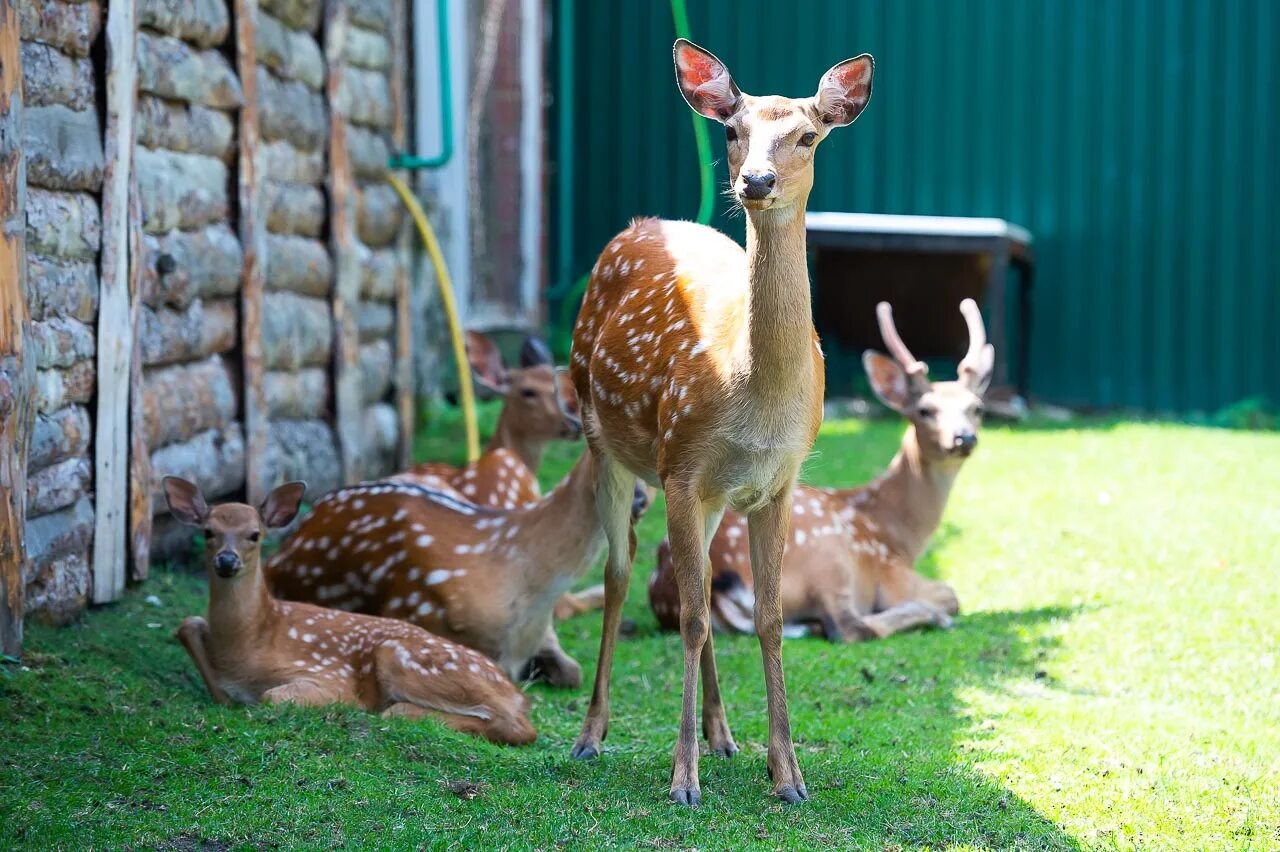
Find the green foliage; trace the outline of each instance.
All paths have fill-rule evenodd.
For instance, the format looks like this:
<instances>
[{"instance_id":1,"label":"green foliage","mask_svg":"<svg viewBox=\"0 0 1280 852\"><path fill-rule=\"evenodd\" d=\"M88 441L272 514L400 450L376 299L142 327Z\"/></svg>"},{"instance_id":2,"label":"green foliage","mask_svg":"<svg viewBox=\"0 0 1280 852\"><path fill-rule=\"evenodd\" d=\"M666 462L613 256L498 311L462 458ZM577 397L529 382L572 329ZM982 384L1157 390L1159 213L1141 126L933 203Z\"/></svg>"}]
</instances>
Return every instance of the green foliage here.
<instances>
[{"instance_id":1,"label":"green foliage","mask_svg":"<svg viewBox=\"0 0 1280 852\"><path fill-rule=\"evenodd\" d=\"M1280 417L1269 399L1263 395L1244 399L1225 407L1214 414L1211 419L1213 425L1225 428L1251 430L1265 430L1274 431L1280 428Z\"/></svg>"},{"instance_id":2,"label":"green foliage","mask_svg":"<svg viewBox=\"0 0 1280 852\"><path fill-rule=\"evenodd\" d=\"M785 652L792 718L812 802L790 809L767 797L764 752L766 717L757 644L751 637L716 637L729 720L743 752L731 761L702 758L703 808L691 812L666 803L666 789L680 698L679 638L655 632L644 587L663 528L661 499L641 525L638 561L625 614L636 626L618 648L610 734L602 760L579 764L567 756L585 711L588 694L530 687L539 741L527 750L500 749L423 722L387 721L348 709L224 708L212 704L172 632L183 616L204 609L202 578L162 571L139 592L67 629L29 628L26 657L0 666L0 847L303 846L778 848L1016 847L1275 848L1280 842L1280 594L1274 581L1280 436L1180 426L1087 421L1068 428L987 428L922 569L955 585L964 608L954 628L841 648L818 640L789 640ZM870 477L897 448L899 423L836 420L827 424L805 476L812 481L843 485ZM561 625L562 641L592 675L598 636L598 614ZM557 447L546 468L548 484L566 471L579 448Z\"/></svg>"}]
</instances>

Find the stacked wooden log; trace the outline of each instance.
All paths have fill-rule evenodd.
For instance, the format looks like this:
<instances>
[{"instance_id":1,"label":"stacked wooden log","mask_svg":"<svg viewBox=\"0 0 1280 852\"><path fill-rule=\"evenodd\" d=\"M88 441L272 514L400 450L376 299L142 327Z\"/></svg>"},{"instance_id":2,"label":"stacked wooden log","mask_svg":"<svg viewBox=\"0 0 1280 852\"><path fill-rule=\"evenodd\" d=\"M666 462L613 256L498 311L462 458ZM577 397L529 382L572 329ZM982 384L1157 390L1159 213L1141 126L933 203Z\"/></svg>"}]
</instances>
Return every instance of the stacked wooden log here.
<instances>
[{"instance_id":1,"label":"stacked wooden log","mask_svg":"<svg viewBox=\"0 0 1280 852\"><path fill-rule=\"evenodd\" d=\"M242 103L241 82L220 48L228 41L231 17L224 0L189 3L141 0L139 9L137 142L135 170L141 212L142 244L141 302L137 332L142 369L142 424L152 477L152 509L164 509L158 480L165 475L179 475L199 484L211 499L240 491L245 481L245 447L240 412L238 366L230 355L239 340L237 306L244 255L232 218L236 112Z\"/></svg>"},{"instance_id":2,"label":"stacked wooden log","mask_svg":"<svg viewBox=\"0 0 1280 852\"><path fill-rule=\"evenodd\" d=\"M262 0L256 19L256 73L259 146L256 166L264 241L261 337L267 432L262 476L264 488L285 480L304 479L313 498L341 484L342 472L332 420L334 412L330 366L333 354L333 326L330 304L334 271L325 235L328 215L325 188L329 130L325 98L326 66L318 40L322 0Z\"/></svg>"},{"instance_id":3,"label":"stacked wooden log","mask_svg":"<svg viewBox=\"0 0 1280 852\"><path fill-rule=\"evenodd\" d=\"M90 585L89 553L95 528L89 404L95 392L96 326L99 284L97 261L101 238L100 197L103 173L103 154L96 94L98 84L89 51L103 24L101 3L57 0L25 0L19 4L25 110L23 140L27 181L26 239L28 312L32 321L29 354L36 367L36 414L27 466L26 522L26 608L28 617L61 623L74 617L86 603Z\"/></svg>"}]
</instances>

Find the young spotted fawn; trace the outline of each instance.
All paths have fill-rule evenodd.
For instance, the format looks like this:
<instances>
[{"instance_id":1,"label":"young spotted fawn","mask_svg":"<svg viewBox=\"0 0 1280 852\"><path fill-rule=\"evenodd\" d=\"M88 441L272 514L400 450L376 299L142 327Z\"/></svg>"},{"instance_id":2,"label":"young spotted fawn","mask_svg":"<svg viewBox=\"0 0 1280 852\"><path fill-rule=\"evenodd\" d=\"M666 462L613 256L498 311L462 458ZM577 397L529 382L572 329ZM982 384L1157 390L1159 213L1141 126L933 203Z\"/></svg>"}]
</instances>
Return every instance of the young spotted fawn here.
<instances>
[{"instance_id":1,"label":"young spotted fawn","mask_svg":"<svg viewBox=\"0 0 1280 852\"><path fill-rule=\"evenodd\" d=\"M595 509L595 461L585 452L564 480L538 503L509 510L490 509L407 481L374 482L342 488L321 498L267 564L268 583L283 599L315 601L326 606L404 619L485 653L513 678L538 677L558 686L575 687L581 684L581 666L562 651L551 620L559 597L594 565L605 544L604 534ZM638 488L629 503L637 518L647 505L647 492Z\"/></svg>"},{"instance_id":2,"label":"young spotted fawn","mask_svg":"<svg viewBox=\"0 0 1280 852\"><path fill-rule=\"evenodd\" d=\"M194 662L214 700L224 704L293 703L304 705L349 704L388 716L433 717L456 730L506 744L531 744L537 735L527 716L527 698L498 667L481 655L405 622L274 600L261 574L260 541L265 528L286 526L296 514L306 486L299 482L286 483L270 493L260 510L244 504L223 504L210 509L195 484L168 476L162 482L170 510L179 521L203 528L210 589L207 619L196 616L185 619L176 634Z\"/></svg>"},{"instance_id":3,"label":"young spotted fawn","mask_svg":"<svg viewBox=\"0 0 1280 852\"><path fill-rule=\"evenodd\" d=\"M598 757L608 728L610 675L635 544L628 523L628 505L636 478L664 488L684 647L683 701L670 790L672 801L693 806L700 803L696 714L699 666L703 685L703 731L713 752L726 756L736 752L720 698L708 614L707 546L727 506L748 515L757 593L755 624L762 651L770 723L767 763L775 794L788 803L807 799L791 736L781 658L782 616L778 582L796 475L816 436L822 417L824 365L813 324L806 259L805 208L813 182L815 150L832 129L854 122L871 97L873 62L868 54L840 63L824 74L813 98L754 97L740 91L719 58L681 38L673 46L677 83L693 110L725 125L729 171L736 200L746 212L747 251L716 230L686 222L638 220L607 244L592 271L573 337L570 369L581 403L586 434L597 468L596 501L609 545L602 636L595 685L583 729L571 752L578 758Z\"/></svg>"},{"instance_id":4,"label":"young spotted fawn","mask_svg":"<svg viewBox=\"0 0 1280 852\"><path fill-rule=\"evenodd\" d=\"M466 351L478 397L504 399L495 431L481 458L461 468L438 462L422 463L391 479L413 482L449 493L476 504L509 510L535 501L542 496L536 475L548 444L553 440L577 440L581 435L581 420L572 405L561 404L561 400L573 398L557 385L568 385L565 377L555 371L549 350L538 338L527 338L520 353L521 367L508 369L496 344L484 335L468 330Z\"/></svg>"},{"instance_id":5,"label":"young spotted fawn","mask_svg":"<svg viewBox=\"0 0 1280 852\"><path fill-rule=\"evenodd\" d=\"M869 350L863 357L866 371L878 399L910 421L900 449L884 474L866 486L841 490L799 486L796 491L789 538L783 561L781 594L788 633L816 632L832 641L856 641L885 637L906 629L931 625L946 627L958 610L958 600L951 586L922 577L913 567L938 526L956 475L975 447L983 413L982 398L991 378L994 355L975 302L966 299L960 306L970 332L969 350L959 366L959 381L929 383L924 364L913 357L899 338L887 303L877 307L882 335L895 360ZM751 633L754 600L747 531L740 517L728 513L711 544L712 587L711 607L713 623L721 631ZM649 585L650 604L663 629L679 629L680 609L669 545L663 542Z\"/></svg>"}]
</instances>

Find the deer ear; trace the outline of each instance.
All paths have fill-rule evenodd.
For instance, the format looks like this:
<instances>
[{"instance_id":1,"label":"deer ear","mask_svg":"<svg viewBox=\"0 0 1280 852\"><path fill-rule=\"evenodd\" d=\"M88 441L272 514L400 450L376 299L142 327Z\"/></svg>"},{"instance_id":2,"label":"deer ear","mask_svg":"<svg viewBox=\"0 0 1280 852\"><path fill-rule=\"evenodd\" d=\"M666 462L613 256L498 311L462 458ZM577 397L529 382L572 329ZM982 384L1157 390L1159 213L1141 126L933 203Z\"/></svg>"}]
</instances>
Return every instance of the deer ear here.
<instances>
[{"instance_id":1,"label":"deer ear","mask_svg":"<svg viewBox=\"0 0 1280 852\"><path fill-rule=\"evenodd\" d=\"M540 337L528 336L523 343L520 354L521 366L525 368L543 365L551 365L554 359L550 350L545 342Z\"/></svg>"},{"instance_id":2,"label":"deer ear","mask_svg":"<svg viewBox=\"0 0 1280 852\"><path fill-rule=\"evenodd\" d=\"M294 481L280 485L269 494L261 506L260 513L265 526L275 528L287 526L297 516L306 487L305 482Z\"/></svg>"},{"instance_id":3,"label":"deer ear","mask_svg":"<svg viewBox=\"0 0 1280 852\"><path fill-rule=\"evenodd\" d=\"M962 362L959 369L960 378L971 391L978 396L982 396L988 388L992 380L994 364L994 348L992 344L988 343L981 348L973 364L967 359Z\"/></svg>"},{"instance_id":4,"label":"deer ear","mask_svg":"<svg viewBox=\"0 0 1280 852\"><path fill-rule=\"evenodd\" d=\"M198 487L185 479L173 476L165 476L162 481L166 502L171 513L182 523L195 526L203 526L208 517L209 509Z\"/></svg>"},{"instance_id":5,"label":"deer ear","mask_svg":"<svg viewBox=\"0 0 1280 852\"><path fill-rule=\"evenodd\" d=\"M555 382L556 401L563 414L575 418L580 418L580 407L578 394L567 369L561 368L556 371Z\"/></svg>"},{"instance_id":6,"label":"deer ear","mask_svg":"<svg viewBox=\"0 0 1280 852\"><path fill-rule=\"evenodd\" d=\"M504 396L509 388L509 377L503 364L501 352L496 344L488 336L472 331L466 331L466 352L478 396L484 400Z\"/></svg>"},{"instance_id":7,"label":"deer ear","mask_svg":"<svg viewBox=\"0 0 1280 852\"><path fill-rule=\"evenodd\" d=\"M742 94L734 82L725 65L713 54L681 37L674 44L673 52L677 81L681 92L686 101L694 111L708 118L723 122L736 113L741 104Z\"/></svg>"},{"instance_id":8,"label":"deer ear","mask_svg":"<svg viewBox=\"0 0 1280 852\"><path fill-rule=\"evenodd\" d=\"M871 55L864 54L834 65L821 78L815 100L822 122L829 127L845 126L852 123L862 112L871 98L874 69L874 61Z\"/></svg>"},{"instance_id":9,"label":"deer ear","mask_svg":"<svg viewBox=\"0 0 1280 852\"><path fill-rule=\"evenodd\" d=\"M901 414L906 414L909 409L911 398L910 382L905 371L895 360L872 350L866 350L863 355L864 368L874 392L878 399L888 407Z\"/></svg>"}]
</instances>

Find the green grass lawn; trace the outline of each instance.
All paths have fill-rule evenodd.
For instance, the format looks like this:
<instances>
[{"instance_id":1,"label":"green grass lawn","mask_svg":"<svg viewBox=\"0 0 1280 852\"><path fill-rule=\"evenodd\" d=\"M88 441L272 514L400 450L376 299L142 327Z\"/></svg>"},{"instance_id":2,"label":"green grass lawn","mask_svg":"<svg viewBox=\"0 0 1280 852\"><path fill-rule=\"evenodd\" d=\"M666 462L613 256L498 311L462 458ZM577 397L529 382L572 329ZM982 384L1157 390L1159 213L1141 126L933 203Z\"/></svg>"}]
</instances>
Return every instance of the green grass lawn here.
<instances>
[{"instance_id":1,"label":"green grass lawn","mask_svg":"<svg viewBox=\"0 0 1280 852\"><path fill-rule=\"evenodd\" d=\"M355 711L215 707L172 633L183 616L203 610L203 578L161 570L144 588L68 629L29 628L26 659L0 668L0 846L200 846L659 847L1005 847L1280 848L1280 598L1276 578L1280 523L1280 436L1173 425L1085 421L1076 428L989 427L959 484L923 570L956 586L963 608L954 628L839 648L813 639L788 641L784 653L797 750L813 800L793 809L769 798L764 755L766 717L757 644L749 636L716 639L730 722L743 751L731 761L703 757L703 806L694 812L667 803L666 793L680 697L680 640L656 632L643 590L664 525L661 501L645 520L627 612L636 630L619 645L611 733L602 760L582 764L567 757L585 710L587 694L530 687L539 741L527 750L500 749L427 723L387 721ZM902 429L897 421L827 423L805 477L812 482L847 485L868 478L891 457ZM598 614L562 625L563 644L593 674ZM544 482L565 472L577 448L563 447L548 462ZM457 445L435 437L419 450Z\"/></svg>"}]
</instances>

